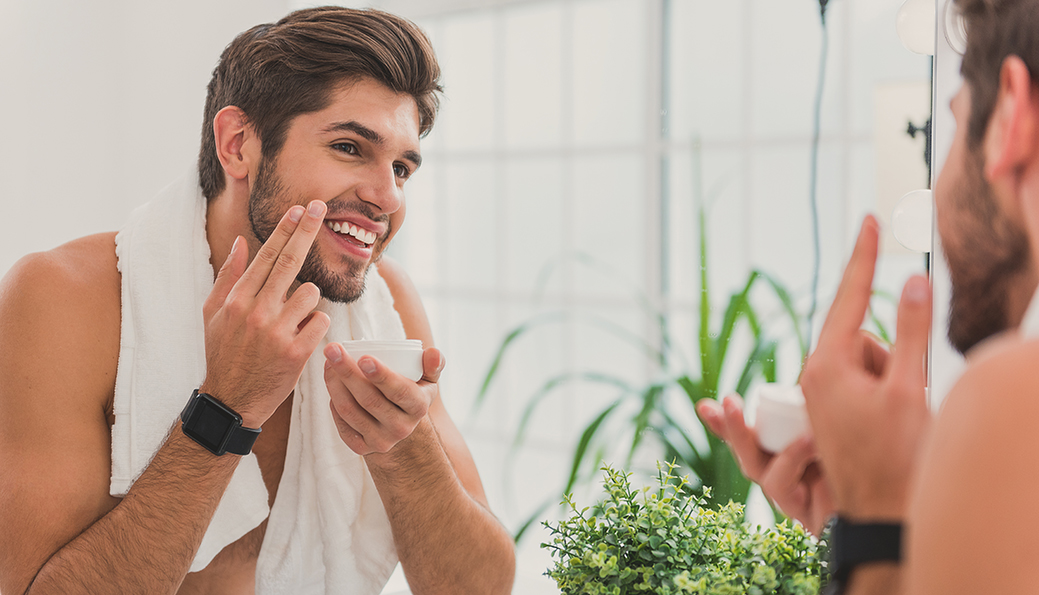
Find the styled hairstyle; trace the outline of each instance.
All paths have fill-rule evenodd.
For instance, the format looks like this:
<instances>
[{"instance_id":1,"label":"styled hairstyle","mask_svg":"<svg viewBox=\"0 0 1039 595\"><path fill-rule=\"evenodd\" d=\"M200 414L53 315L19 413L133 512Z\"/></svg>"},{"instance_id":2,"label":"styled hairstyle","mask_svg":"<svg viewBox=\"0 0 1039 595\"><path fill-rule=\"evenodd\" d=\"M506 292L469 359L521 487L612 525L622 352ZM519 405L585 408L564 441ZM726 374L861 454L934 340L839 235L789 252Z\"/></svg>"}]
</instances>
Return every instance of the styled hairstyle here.
<instances>
[{"instance_id":1,"label":"styled hairstyle","mask_svg":"<svg viewBox=\"0 0 1039 595\"><path fill-rule=\"evenodd\" d=\"M289 124L295 116L327 108L336 85L368 78L373 79L395 92L412 96L418 106L420 135L425 136L433 125L439 104L440 70L430 42L423 32L408 20L374 9L357 10L340 7L320 7L295 11L275 23L256 26L237 36L224 50L208 84L198 165L201 187L207 199L212 200L223 191L225 184L224 172L216 153L213 125L216 114L225 107L232 105L241 109L261 140L263 158L273 160L283 146Z\"/></svg>"},{"instance_id":2,"label":"styled hairstyle","mask_svg":"<svg viewBox=\"0 0 1039 595\"><path fill-rule=\"evenodd\" d=\"M971 91L971 110L968 127L968 144L976 149L981 144L995 105L999 87L999 74L1003 62L1010 54L1019 57L1027 66L1034 84L1039 81L1039 0L955 0L956 7L965 20L967 35L967 45L960 70Z\"/></svg>"}]
</instances>

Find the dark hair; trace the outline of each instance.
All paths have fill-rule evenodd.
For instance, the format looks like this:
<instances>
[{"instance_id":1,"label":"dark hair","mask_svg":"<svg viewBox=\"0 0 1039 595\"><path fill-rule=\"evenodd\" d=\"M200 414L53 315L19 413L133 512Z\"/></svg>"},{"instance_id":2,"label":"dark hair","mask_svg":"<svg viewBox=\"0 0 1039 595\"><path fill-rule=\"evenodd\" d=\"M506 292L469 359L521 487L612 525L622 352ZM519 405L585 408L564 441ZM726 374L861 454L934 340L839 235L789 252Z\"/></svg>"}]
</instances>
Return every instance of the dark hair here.
<instances>
[{"instance_id":1,"label":"dark hair","mask_svg":"<svg viewBox=\"0 0 1039 595\"><path fill-rule=\"evenodd\" d=\"M964 18L967 32L967 45L961 68L961 72L971 91L971 111L968 127L968 142L971 147L977 147L981 144L997 98L999 86L999 75L1002 64L1009 55L1017 56L1026 64L1034 84L1039 79L1039 0L955 0L956 8Z\"/></svg>"},{"instance_id":2,"label":"dark hair","mask_svg":"<svg viewBox=\"0 0 1039 595\"><path fill-rule=\"evenodd\" d=\"M359 10L337 7L321 7L296 11L275 23L256 26L236 37L223 52L208 86L198 166L202 192L210 201L223 191L225 183L224 171L217 157L213 127L214 118L221 109L230 105L240 107L262 142L263 159L274 159L282 147L289 124L295 116L324 109L330 101L335 85L369 77L397 93L411 95L418 105L420 134L424 137L432 127L438 107L440 71L430 41L416 25L402 18L374 9Z\"/></svg>"}]
</instances>

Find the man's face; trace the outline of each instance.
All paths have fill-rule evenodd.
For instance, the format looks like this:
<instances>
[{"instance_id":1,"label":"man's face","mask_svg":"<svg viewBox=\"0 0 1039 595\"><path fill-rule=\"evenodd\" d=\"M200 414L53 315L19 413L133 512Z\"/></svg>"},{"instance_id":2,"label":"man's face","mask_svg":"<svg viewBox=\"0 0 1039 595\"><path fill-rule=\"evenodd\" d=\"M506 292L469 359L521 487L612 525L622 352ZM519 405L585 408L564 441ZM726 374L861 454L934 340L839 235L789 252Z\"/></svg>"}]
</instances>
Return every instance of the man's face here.
<instances>
[{"instance_id":1,"label":"man's face","mask_svg":"<svg viewBox=\"0 0 1039 595\"><path fill-rule=\"evenodd\" d=\"M374 80L363 80L337 89L329 106L321 111L296 116L291 123L283 146L274 160L264 160L259 166L250 190L249 215L253 231L260 242L266 241L287 209L294 204L304 205L315 198L324 201L328 207L324 229L319 233L298 277L299 282L312 282L320 288L323 297L338 302L350 302L362 296L367 268L380 257L391 237L403 222L404 210L403 184L420 165L418 109L412 96L397 94Z\"/></svg>"},{"instance_id":2,"label":"man's face","mask_svg":"<svg viewBox=\"0 0 1039 595\"><path fill-rule=\"evenodd\" d=\"M967 129L970 110L970 91L965 83L953 100L951 106L957 124L954 139L944 166L936 183L935 190L938 227L949 268L952 287L948 334L951 344L962 354L987 337L1016 326L1023 314L1014 310L1022 291L1034 287L1028 239L1023 227L1006 214L992 188L983 175L983 158L980 147L969 147L967 140Z\"/></svg>"}]
</instances>

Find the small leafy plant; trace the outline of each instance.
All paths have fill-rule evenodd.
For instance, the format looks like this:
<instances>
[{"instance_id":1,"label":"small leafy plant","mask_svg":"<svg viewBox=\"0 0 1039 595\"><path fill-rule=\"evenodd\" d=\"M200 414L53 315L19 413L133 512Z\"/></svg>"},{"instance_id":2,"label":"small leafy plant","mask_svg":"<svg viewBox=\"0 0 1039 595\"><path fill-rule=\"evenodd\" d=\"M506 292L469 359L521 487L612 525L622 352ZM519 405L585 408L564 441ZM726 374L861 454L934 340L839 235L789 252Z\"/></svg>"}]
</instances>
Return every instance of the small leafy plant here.
<instances>
[{"instance_id":1,"label":"small leafy plant","mask_svg":"<svg viewBox=\"0 0 1039 595\"><path fill-rule=\"evenodd\" d=\"M800 526L783 520L773 529L752 528L744 519L743 505L731 502L717 509L710 509L704 496L689 496L687 477L677 477L674 464L658 464L658 486L632 488L628 474L603 466L605 497L593 507L578 509L570 494L563 499L573 514L555 526L545 521L553 539L541 547L550 549L556 564L545 573L555 580L563 595L631 595L649 593L660 595L686 594L709 595L806 595L818 593L822 582L826 542L818 542Z\"/></svg>"}]
</instances>

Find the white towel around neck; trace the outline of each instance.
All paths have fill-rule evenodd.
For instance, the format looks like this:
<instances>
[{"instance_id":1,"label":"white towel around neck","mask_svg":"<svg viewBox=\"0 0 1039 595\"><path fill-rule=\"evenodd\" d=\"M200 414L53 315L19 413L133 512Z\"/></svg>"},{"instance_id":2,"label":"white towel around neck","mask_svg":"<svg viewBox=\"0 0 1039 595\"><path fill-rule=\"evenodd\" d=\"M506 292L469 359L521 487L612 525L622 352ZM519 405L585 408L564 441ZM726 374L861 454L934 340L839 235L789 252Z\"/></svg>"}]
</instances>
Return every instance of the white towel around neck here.
<instances>
[{"instance_id":1,"label":"white towel around neck","mask_svg":"<svg viewBox=\"0 0 1039 595\"><path fill-rule=\"evenodd\" d=\"M350 450L340 439L328 408L329 396L323 380L323 347L330 340L405 338L404 330L385 282L377 272L368 276L364 296L350 305L322 302L321 307L333 320L325 339L308 361L295 391L284 470L272 511L268 509L268 494L254 454L242 458L223 496L190 569L194 572L205 568L218 552L269 518L256 572L257 595L379 594L397 563L389 520L363 458ZM153 201L135 210L125 228L116 237L116 249L122 280L122 330L114 406L111 495L125 495L159 449L191 393L205 378L205 364L202 306L214 283L205 226L206 204L194 172L163 190Z\"/></svg>"}]
</instances>

